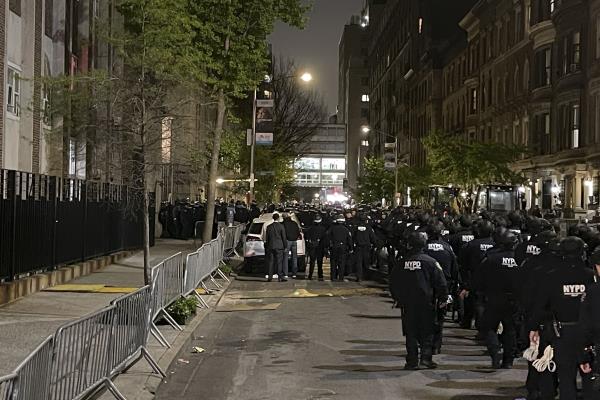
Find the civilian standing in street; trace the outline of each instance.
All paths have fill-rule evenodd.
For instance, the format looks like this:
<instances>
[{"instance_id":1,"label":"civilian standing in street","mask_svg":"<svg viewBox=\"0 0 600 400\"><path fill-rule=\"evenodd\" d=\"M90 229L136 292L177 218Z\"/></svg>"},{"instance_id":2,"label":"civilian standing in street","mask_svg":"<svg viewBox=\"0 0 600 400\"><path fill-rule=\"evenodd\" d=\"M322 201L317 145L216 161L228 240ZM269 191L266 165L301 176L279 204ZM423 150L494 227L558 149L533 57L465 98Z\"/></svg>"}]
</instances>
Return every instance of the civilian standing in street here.
<instances>
[{"instance_id":1,"label":"civilian standing in street","mask_svg":"<svg viewBox=\"0 0 600 400\"><path fill-rule=\"evenodd\" d=\"M268 282L272 281L272 278L276 265L278 270L277 273L279 282L286 281L285 277L286 275L283 270L283 264L284 252L288 245L284 226L279 221L279 215L275 213L273 217L274 222L267 227L265 237L265 248L267 256L268 272Z\"/></svg>"},{"instance_id":2,"label":"civilian standing in street","mask_svg":"<svg viewBox=\"0 0 600 400\"><path fill-rule=\"evenodd\" d=\"M297 240L301 239L301 233L300 228L296 222L292 220L288 213L283 213L283 227L284 225L287 241L287 245L283 261L283 267L287 277L287 270L288 272L290 257L291 259L291 264L292 278L294 279L297 277L298 267Z\"/></svg>"}]
</instances>

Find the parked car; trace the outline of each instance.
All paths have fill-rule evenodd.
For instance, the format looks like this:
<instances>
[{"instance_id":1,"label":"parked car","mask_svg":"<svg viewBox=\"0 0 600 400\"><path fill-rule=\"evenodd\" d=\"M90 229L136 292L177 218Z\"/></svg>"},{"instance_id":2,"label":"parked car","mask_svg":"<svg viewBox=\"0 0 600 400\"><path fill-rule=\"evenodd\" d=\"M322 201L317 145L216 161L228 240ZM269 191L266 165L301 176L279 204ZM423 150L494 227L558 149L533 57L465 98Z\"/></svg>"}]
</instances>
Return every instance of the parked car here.
<instances>
[{"instance_id":1,"label":"parked car","mask_svg":"<svg viewBox=\"0 0 600 400\"><path fill-rule=\"evenodd\" d=\"M272 213L266 213L253 220L248 229L248 232L245 238L243 253L245 261L245 269L250 272L253 267L260 267L260 270L266 272L265 253L264 243L261 235L265 225L267 226L274 222ZM299 270L305 270L305 259L306 249L305 245L304 234L301 232L301 238L297 242L298 262ZM300 225L299 221L296 215L292 213L290 215L293 221Z\"/></svg>"}]
</instances>

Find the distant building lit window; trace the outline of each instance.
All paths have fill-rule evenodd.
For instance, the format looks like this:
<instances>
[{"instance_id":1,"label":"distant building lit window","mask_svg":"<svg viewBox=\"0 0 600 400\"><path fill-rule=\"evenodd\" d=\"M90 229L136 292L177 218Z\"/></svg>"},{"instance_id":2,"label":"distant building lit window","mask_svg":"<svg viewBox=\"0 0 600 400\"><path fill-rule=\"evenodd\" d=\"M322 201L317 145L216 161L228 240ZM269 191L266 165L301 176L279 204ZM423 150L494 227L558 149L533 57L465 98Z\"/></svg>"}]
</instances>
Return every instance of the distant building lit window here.
<instances>
[{"instance_id":1,"label":"distant building lit window","mask_svg":"<svg viewBox=\"0 0 600 400\"><path fill-rule=\"evenodd\" d=\"M418 30L419 34L421 34L423 29L423 18L419 18L418 21Z\"/></svg>"},{"instance_id":2,"label":"distant building lit window","mask_svg":"<svg viewBox=\"0 0 600 400\"><path fill-rule=\"evenodd\" d=\"M370 101L369 96L368 94L363 94L361 98L361 101L366 103Z\"/></svg>"},{"instance_id":3,"label":"distant building lit window","mask_svg":"<svg viewBox=\"0 0 600 400\"><path fill-rule=\"evenodd\" d=\"M164 117L162 121L162 139L161 146L162 162L167 164L171 162L171 155L172 133L172 118L168 117Z\"/></svg>"},{"instance_id":4,"label":"distant building lit window","mask_svg":"<svg viewBox=\"0 0 600 400\"><path fill-rule=\"evenodd\" d=\"M369 142L368 140L364 140L362 141L361 142L361 146L365 147L369 147Z\"/></svg>"},{"instance_id":5,"label":"distant building lit window","mask_svg":"<svg viewBox=\"0 0 600 400\"><path fill-rule=\"evenodd\" d=\"M580 119L580 108L579 104L574 104L571 108L571 139L572 141L571 146L574 150L580 147L579 139L580 127L579 129Z\"/></svg>"}]
</instances>

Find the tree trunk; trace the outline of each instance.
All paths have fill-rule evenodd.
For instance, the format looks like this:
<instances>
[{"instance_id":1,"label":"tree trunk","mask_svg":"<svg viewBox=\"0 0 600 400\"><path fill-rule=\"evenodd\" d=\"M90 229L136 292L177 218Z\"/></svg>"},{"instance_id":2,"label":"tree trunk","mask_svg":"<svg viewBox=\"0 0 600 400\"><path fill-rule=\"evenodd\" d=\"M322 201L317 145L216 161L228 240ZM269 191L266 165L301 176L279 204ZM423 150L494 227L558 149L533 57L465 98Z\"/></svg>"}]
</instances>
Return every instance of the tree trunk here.
<instances>
[{"instance_id":1,"label":"tree trunk","mask_svg":"<svg viewBox=\"0 0 600 400\"><path fill-rule=\"evenodd\" d=\"M212 238L212 233L215 211L216 183L218 175L218 169L220 149L222 134L224 126L226 111L225 96L222 88L218 93L217 118L213 144L212 155L208 180L207 201L207 206L205 222L203 234L203 242L208 243Z\"/></svg>"},{"instance_id":2,"label":"tree trunk","mask_svg":"<svg viewBox=\"0 0 600 400\"><path fill-rule=\"evenodd\" d=\"M144 284L148 286L151 282L151 274L149 262L150 240L150 227L149 218L151 217L149 211L149 195L148 191L144 187L143 192L143 219L144 223L143 232L143 245L144 267Z\"/></svg>"}]
</instances>

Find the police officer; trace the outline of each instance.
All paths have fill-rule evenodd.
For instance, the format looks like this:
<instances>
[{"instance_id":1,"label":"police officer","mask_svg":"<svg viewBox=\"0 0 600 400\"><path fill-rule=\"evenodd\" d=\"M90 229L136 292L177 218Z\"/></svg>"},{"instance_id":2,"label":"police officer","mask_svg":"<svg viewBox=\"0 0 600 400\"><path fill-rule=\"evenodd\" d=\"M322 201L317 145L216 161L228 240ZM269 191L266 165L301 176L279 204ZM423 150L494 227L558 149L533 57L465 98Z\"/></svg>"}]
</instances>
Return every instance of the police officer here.
<instances>
[{"instance_id":1,"label":"police officer","mask_svg":"<svg viewBox=\"0 0 600 400\"><path fill-rule=\"evenodd\" d=\"M533 310L535 299L537 299L540 283L546 280L548 276L561 261L559 243L556 233L552 230L546 230L535 234L528 242L529 250L528 254L520 269L522 288L520 305L524 313L525 326L529 326L533 316ZM556 391L555 376L549 371L539 372L529 361L526 385L528 393L527 399L554 399ZM552 324L553 316L549 314L542 317L544 330L540 328L540 341L538 345L540 351L538 358L543 357L543 350L549 345L552 338ZM529 339L527 331L527 341ZM534 251L531 249L540 249Z\"/></svg>"},{"instance_id":2,"label":"police officer","mask_svg":"<svg viewBox=\"0 0 600 400\"><path fill-rule=\"evenodd\" d=\"M453 249L455 254L460 258L460 253L463 246L475 238L472 229L472 222L470 218L464 215L459 218L459 225L457 228L455 233L449 236L448 240Z\"/></svg>"},{"instance_id":3,"label":"police officer","mask_svg":"<svg viewBox=\"0 0 600 400\"><path fill-rule=\"evenodd\" d=\"M511 368L514 359L516 340L515 326L513 316L517 309L519 279L518 266L515 259L514 250L518 242L516 234L504 228L500 228L495 237L496 247L486 253L486 256L478 270L475 279L475 285L484 296L485 306L482 321L482 330L485 334L486 345L492 361L492 368ZM501 348L497 332L500 322L503 327L502 340L503 354L499 353Z\"/></svg>"},{"instance_id":4,"label":"police officer","mask_svg":"<svg viewBox=\"0 0 600 400\"><path fill-rule=\"evenodd\" d=\"M594 267L596 274L596 283L588 287L582 303L580 314L580 323L584 347L580 361L580 368L583 373L582 377L584 400L600 400L600 285L597 278L600 274L600 249L597 248L589 258Z\"/></svg>"},{"instance_id":5,"label":"police officer","mask_svg":"<svg viewBox=\"0 0 600 400\"><path fill-rule=\"evenodd\" d=\"M424 253L435 259L442 267L450 295L455 295L460 280L456 256L452 248L448 243L441 239L441 234L442 228L439 223L434 222L425 227L428 238L427 246ZM442 344L443 326L447 309L437 309L436 322L434 327L433 348L433 355L440 354Z\"/></svg>"},{"instance_id":6,"label":"police officer","mask_svg":"<svg viewBox=\"0 0 600 400\"><path fill-rule=\"evenodd\" d=\"M553 317L552 328L554 332L552 342L559 383L560 400L571 400L577 398L577 389L576 380L578 368L578 358L581 347L580 339L581 335L581 328L578 324L581 298L588 288L594 281L594 274L585 261L586 246L584 241L577 237L569 236L560 242L560 251L562 258L545 280L539 282L540 286L534 303L532 323L530 325L530 341L539 343L539 325L543 323L547 312Z\"/></svg>"},{"instance_id":7,"label":"police officer","mask_svg":"<svg viewBox=\"0 0 600 400\"><path fill-rule=\"evenodd\" d=\"M331 281L343 281L347 255L351 250L353 246L351 234L350 230L346 227L344 217L340 215L336 217L335 222L329 229L327 233L327 239L330 250L331 274Z\"/></svg>"},{"instance_id":8,"label":"police officer","mask_svg":"<svg viewBox=\"0 0 600 400\"><path fill-rule=\"evenodd\" d=\"M517 247L515 251L515 256L518 264L522 265L525 260L533 256L538 256L541 252L541 248L537 246L535 237L542 232L549 231L553 231L553 227L547 220L534 218L528 222L528 230L531 236L528 240L523 240Z\"/></svg>"},{"instance_id":9,"label":"police officer","mask_svg":"<svg viewBox=\"0 0 600 400\"><path fill-rule=\"evenodd\" d=\"M377 245L377 239L373 229L367 221L366 215L362 214L359 217L358 222L354 228L353 237L354 241L356 274L356 281L359 282L363 279L365 270L369 268L371 255L371 247Z\"/></svg>"},{"instance_id":10,"label":"police officer","mask_svg":"<svg viewBox=\"0 0 600 400\"><path fill-rule=\"evenodd\" d=\"M432 358L433 335L436 303L444 307L448 296L448 289L442 268L437 261L423 252L427 244L427 235L419 232L412 232L407 239L407 254L400 262L399 266L392 271L390 278L390 291L397 305L402 309L403 330L406 336L406 346L407 352L405 369L414 370L419 367L419 349L421 367L432 369L437 367Z\"/></svg>"},{"instance_id":11,"label":"police officer","mask_svg":"<svg viewBox=\"0 0 600 400\"><path fill-rule=\"evenodd\" d=\"M477 298L477 294L473 287L473 280L476 272L489 249L493 248L495 244L492 235L494 228L493 224L487 220L481 220L476 223L473 230L475 239L466 243L462 248L459 259L460 271L462 281L461 292L459 299L463 302L460 323L461 328L470 329L474 318L477 328L480 329L480 324L483 311L481 300Z\"/></svg>"},{"instance_id":12,"label":"police officer","mask_svg":"<svg viewBox=\"0 0 600 400\"><path fill-rule=\"evenodd\" d=\"M323 225L323 220L320 214L316 214L313 224L306 232L305 239L306 241L309 259L309 270L308 279L312 280L315 265L315 261L318 268L318 277L319 281L323 281L323 259L326 251L325 246L326 239L325 238L327 232L325 227Z\"/></svg>"}]
</instances>

